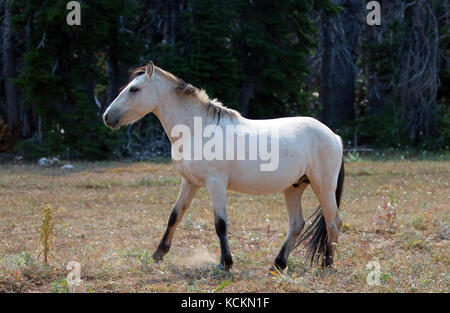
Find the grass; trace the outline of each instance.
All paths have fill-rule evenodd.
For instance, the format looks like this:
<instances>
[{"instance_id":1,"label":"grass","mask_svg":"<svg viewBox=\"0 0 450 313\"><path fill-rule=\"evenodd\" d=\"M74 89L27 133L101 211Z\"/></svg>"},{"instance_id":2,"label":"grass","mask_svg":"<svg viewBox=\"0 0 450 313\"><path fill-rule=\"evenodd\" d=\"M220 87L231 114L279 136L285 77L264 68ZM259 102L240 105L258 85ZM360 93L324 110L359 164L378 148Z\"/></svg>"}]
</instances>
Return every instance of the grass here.
<instances>
[{"instance_id":1,"label":"grass","mask_svg":"<svg viewBox=\"0 0 450 313\"><path fill-rule=\"evenodd\" d=\"M347 158L347 173L342 204L344 231L340 238L334 269L322 270L318 266L308 267L302 250L294 251L289 259L287 270L279 275L268 275L268 271L286 236L287 218L282 194L257 196L228 192L229 241L235 264L231 272L224 272L216 266L220 255L219 244L215 234L210 198L204 189L200 190L175 234L171 250L162 263L154 265L151 255L164 232L171 209L178 193L180 178L169 162L154 162L123 163L117 162L75 163L75 169L66 171L56 167L45 168L28 164L10 164L0 166L0 292L71 292L66 279L69 272L65 266L71 261L80 262L82 283L76 288L76 292L449 292L450 278L450 209L450 162L446 160L368 160L364 156L354 155ZM49 265L42 263L40 236L42 220L42 207L47 204L56 209L52 214L53 235ZM365 282L371 270L366 267L372 260L380 263L380 285L370 286ZM303 199L305 217L310 216L318 201L308 187Z\"/></svg>"}]
</instances>

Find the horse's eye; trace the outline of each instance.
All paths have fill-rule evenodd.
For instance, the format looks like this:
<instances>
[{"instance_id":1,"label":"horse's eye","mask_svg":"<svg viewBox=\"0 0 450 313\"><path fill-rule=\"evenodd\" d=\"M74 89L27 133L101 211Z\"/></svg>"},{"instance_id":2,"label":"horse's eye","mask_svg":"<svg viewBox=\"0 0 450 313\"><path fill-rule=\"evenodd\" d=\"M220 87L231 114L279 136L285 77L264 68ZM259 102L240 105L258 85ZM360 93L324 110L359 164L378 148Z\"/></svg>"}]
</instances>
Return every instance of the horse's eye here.
<instances>
[{"instance_id":1,"label":"horse's eye","mask_svg":"<svg viewBox=\"0 0 450 313\"><path fill-rule=\"evenodd\" d=\"M133 93L137 92L139 89L140 88L135 87L131 87L129 91Z\"/></svg>"}]
</instances>

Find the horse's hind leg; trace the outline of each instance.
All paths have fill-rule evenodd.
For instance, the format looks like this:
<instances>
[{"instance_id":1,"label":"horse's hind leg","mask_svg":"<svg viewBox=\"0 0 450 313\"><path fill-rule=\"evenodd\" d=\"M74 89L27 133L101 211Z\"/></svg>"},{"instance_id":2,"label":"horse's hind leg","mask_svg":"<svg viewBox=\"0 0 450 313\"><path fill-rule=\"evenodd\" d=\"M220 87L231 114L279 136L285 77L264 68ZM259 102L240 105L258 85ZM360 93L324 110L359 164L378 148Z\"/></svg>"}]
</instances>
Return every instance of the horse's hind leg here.
<instances>
[{"instance_id":1,"label":"horse's hind leg","mask_svg":"<svg viewBox=\"0 0 450 313\"><path fill-rule=\"evenodd\" d=\"M274 262L274 264L279 270L283 270L286 268L289 255L294 247L297 239L303 228L305 224L301 204L301 198L304 191L308 185L307 183L302 183L296 187L292 186L284 190L284 195L286 203L286 206L288 213L289 224L287 237L279 253Z\"/></svg>"},{"instance_id":2,"label":"horse's hind leg","mask_svg":"<svg viewBox=\"0 0 450 313\"><path fill-rule=\"evenodd\" d=\"M342 230L343 221L339 212L336 197L337 180L336 177L338 175L322 174L320 177L318 174L309 176L310 180L311 186L320 203L323 216L325 220L326 229L328 238L322 266L327 267L333 264L334 253L338 242L339 235Z\"/></svg>"},{"instance_id":3,"label":"horse's hind leg","mask_svg":"<svg viewBox=\"0 0 450 313\"><path fill-rule=\"evenodd\" d=\"M157 249L151 257L157 262L162 261L164 255L168 253L175 230L178 224L181 220L183 216L193 199L199 187L193 184L187 180L183 178L179 194L177 200L171 213L169 219L167 227L163 237L160 242Z\"/></svg>"}]
</instances>

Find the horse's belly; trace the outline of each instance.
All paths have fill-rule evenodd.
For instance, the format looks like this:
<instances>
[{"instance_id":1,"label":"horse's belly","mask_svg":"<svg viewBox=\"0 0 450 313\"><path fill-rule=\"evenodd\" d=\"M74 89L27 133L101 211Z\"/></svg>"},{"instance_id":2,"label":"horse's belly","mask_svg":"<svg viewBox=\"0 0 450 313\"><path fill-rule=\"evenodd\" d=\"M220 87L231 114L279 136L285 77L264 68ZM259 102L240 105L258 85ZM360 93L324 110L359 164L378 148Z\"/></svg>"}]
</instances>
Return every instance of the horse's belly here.
<instances>
[{"instance_id":1,"label":"horse's belly","mask_svg":"<svg viewBox=\"0 0 450 313\"><path fill-rule=\"evenodd\" d=\"M244 182L235 182L231 184L229 184L227 189L230 190L243 193L259 195L260 194L268 194L273 193L280 192L287 188L289 184L285 187L279 187L282 185L268 184L252 183L252 186L248 183Z\"/></svg>"},{"instance_id":2,"label":"horse's belly","mask_svg":"<svg viewBox=\"0 0 450 313\"><path fill-rule=\"evenodd\" d=\"M304 171L297 160L296 164L292 166L288 166L287 164L280 164L276 170L272 171L261 171L258 163L250 165L245 163L234 167L233 173L230 172L228 188L230 190L251 194L264 194L282 191L298 181Z\"/></svg>"}]
</instances>

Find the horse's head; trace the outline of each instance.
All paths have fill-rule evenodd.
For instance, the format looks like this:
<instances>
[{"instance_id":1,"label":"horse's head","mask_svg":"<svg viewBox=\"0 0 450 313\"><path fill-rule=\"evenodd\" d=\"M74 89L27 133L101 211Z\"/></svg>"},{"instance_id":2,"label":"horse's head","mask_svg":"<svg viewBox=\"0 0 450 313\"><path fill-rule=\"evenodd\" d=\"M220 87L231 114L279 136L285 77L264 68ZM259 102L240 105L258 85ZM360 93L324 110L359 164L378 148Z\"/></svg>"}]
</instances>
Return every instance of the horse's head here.
<instances>
[{"instance_id":1,"label":"horse's head","mask_svg":"<svg viewBox=\"0 0 450 313\"><path fill-rule=\"evenodd\" d=\"M149 62L145 67L141 67L136 69L131 76L130 81L121 91L117 97L109 106L103 114L103 120L105 125L113 129L117 129L121 126L133 123L149 113L154 111L159 99L159 92L154 72L154 66L152 62Z\"/></svg>"}]
</instances>

